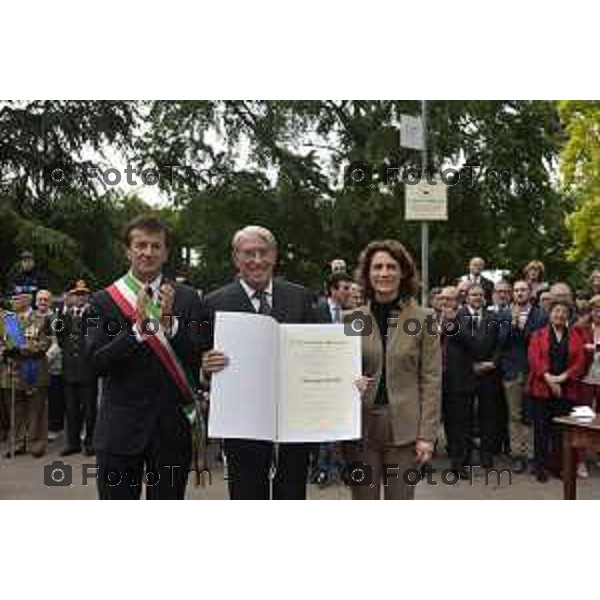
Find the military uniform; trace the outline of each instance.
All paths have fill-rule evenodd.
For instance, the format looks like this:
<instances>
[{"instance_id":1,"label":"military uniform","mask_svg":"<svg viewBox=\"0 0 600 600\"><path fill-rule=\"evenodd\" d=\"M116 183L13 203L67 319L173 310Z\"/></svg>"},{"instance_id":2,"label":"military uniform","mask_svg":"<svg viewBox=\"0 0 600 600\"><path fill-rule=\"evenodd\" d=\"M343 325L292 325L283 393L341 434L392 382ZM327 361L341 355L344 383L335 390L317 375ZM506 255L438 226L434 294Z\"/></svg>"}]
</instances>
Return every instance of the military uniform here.
<instances>
[{"instance_id":1,"label":"military uniform","mask_svg":"<svg viewBox=\"0 0 600 600\"><path fill-rule=\"evenodd\" d=\"M12 385L15 390L15 448L18 453L30 452L35 456L41 456L46 452L47 444L48 411L47 400L49 380L48 365L46 353L50 345L50 339L46 334L44 317L36 315L33 310L17 315L21 329L24 333L26 341L25 347L20 350L15 349L3 351L6 358L7 352L11 359L2 361L0 373L0 387L3 391L4 398L10 403ZM29 371L30 375L26 375L28 366L33 367Z\"/></svg>"},{"instance_id":2,"label":"military uniform","mask_svg":"<svg viewBox=\"0 0 600 600\"><path fill-rule=\"evenodd\" d=\"M71 308L63 317L64 326L61 331L57 331L57 338L62 350L63 364L63 377L65 389L66 411L66 444L65 453L73 453L81 451L81 434L85 424L84 450L90 455L93 451L93 439L97 410L97 380L95 375L92 371L85 353L85 320L87 313L86 308Z\"/></svg>"}]
</instances>

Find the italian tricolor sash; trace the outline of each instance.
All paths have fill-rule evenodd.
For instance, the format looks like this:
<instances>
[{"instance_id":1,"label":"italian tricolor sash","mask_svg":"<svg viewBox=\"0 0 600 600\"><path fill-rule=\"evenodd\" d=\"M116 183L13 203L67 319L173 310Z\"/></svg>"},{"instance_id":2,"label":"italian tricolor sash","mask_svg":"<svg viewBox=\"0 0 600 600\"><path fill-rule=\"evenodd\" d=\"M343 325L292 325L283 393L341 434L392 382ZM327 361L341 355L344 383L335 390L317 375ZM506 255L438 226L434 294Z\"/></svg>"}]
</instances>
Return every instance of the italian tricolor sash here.
<instances>
[{"instance_id":1,"label":"italian tricolor sash","mask_svg":"<svg viewBox=\"0 0 600 600\"><path fill-rule=\"evenodd\" d=\"M159 305L146 295L142 283L129 273L108 287L107 291L126 318L133 320L139 302L143 301L146 314L160 324L161 313ZM195 396L193 388L179 359L175 353L169 341L166 337L161 324L156 333L146 335L146 341L152 350L159 359L173 380L184 396L186 402L194 404ZM157 328L153 326L152 331Z\"/></svg>"}]
</instances>

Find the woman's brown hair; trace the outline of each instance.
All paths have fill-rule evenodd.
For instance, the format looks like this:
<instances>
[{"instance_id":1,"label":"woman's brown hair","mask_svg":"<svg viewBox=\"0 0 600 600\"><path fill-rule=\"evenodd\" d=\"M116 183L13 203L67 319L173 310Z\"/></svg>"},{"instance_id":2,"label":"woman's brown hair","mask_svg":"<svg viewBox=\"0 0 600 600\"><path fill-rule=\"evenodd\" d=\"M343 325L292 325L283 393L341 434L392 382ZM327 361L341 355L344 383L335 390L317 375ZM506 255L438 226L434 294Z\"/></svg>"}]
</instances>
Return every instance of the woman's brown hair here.
<instances>
[{"instance_id":1,"label":"woman's brown hair","mask_svg":"<svg viewBox=\"0 0 600 600\"><path fill-rule=\"evenodd\" d=\"M544 276L545 270L545 266L541 261L537 260L532 260L523 268L523 274L526 278L529 270L535 269L538 270L538 275L539 281L542 281Z\"/></svg>"},{"instance_id":2,"label":"woman's brown hair","mask_svg":"<svg viewBox=\"0 0 600 600\"><path fill-rule=\"evenodd\" d=\"M415 296L420 288L419 275L414 260L410 254L402 244L396 240L387 239L389 240L378 240L370 242L361 252L355 274L356 280L363 290L365 298L373 298L373 289L371 285L369 274L372 259L375 253L382 251L387 253L393 257L399 264L402 275L399 288L400 295L404 295Z\"/></svg>"}]
</instances>

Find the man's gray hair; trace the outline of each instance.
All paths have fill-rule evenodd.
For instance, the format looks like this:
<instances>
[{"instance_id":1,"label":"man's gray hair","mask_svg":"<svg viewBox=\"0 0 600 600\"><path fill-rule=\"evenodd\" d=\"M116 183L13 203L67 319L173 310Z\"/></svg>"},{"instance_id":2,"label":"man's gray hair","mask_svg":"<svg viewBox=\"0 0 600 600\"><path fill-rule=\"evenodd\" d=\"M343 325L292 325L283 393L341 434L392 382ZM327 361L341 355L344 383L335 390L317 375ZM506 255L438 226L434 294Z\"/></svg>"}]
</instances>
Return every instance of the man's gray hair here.
<instances>
[{"instance_id":1,"label":"man's gray hair","mask_svg":"<svg viewBox=\"0 0 600 600\"><path fill-rule=\"evenodd\" d=\"M237 248L243 239L248 237L257 236L259 237L275 250L277 249L277 243L275 237L270 230L261 226L254 225L250 225L236 231L232 239L232 248L233 252L236 252Z\"/></svg>"}]
</instances>

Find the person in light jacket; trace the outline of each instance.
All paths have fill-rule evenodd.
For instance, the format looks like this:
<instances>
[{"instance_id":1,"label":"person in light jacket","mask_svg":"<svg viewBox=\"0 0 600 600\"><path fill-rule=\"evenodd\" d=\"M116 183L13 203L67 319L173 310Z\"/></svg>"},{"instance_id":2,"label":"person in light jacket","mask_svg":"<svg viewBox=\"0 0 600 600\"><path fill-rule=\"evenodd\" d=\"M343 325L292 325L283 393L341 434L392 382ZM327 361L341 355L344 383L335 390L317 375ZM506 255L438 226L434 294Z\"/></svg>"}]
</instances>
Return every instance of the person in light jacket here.
<instances>
[{"instance_id":1,"label":"person in light jacket","mask_svg":"<svg viewBox=\"0 0 600 600\"><path fill-rule=\"evenodd\" d=\"M363 407L363 439L345 444L345 452L348 463L346 480L352 491L352 499L380 499L382 482L385 499L413 499L420 467L431 459L439 426L441 387L441 356L438 329L432 310L417 306L415 295L419 287L417 270L414 261L402 244L394 239L370 242L360 255L356 278L365 293L366 304L344 316L347 334L362 334L363 375L357 384L361 392Z\"/></svg>"}]
</instances>

